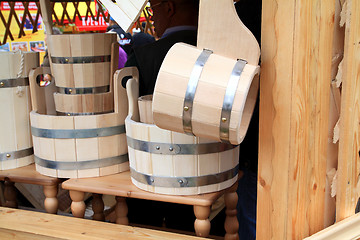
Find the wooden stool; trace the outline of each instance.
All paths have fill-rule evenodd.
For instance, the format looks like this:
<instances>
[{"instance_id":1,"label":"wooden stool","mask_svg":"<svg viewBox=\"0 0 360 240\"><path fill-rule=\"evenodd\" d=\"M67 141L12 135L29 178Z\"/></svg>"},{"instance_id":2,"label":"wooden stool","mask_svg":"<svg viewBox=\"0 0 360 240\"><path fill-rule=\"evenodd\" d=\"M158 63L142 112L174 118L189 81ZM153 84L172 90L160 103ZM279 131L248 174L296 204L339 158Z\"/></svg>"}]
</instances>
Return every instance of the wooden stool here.
<instances>
[{"instance_id":1,"label":"wooden stool","mask_svg":"<svg viewBox=\"0 0 360 240\"><path fill-rule=\"evenodd\" d=\"M196 217L195 224L195 230L197 236L205 237L209 236L211 224L209 218L212 204L221 196L225 195L226 216L225 225L226 234L224 239L238 239L238 226L236 205L238 198L236 191L237 187L237 183L228 189L212 193L197 195L183 196L167 195L159 194L143 191L132 184L129 171L112 175L94 178L70 179L62 183L62 189L69 189L72 202L71 206L72 214L76 217L83 218L85 213L85 207L84 198L85 192L93 193L93 210L94 212L93 219L98 220L104 220L104 214L103 212L104 204L101 197L103 194L116 196L117 204L115 208L116 218L116 223L127 225L128 221L127 215L128 209L125 200L126 197L134 198L190 205L194 205L194 213Z\"/></svg>"},{"instance_id":2,"label":"wooden stool","mask_svg":"<svg viewBox=\"0 0 360 240\"><path fill-rule=\"evenodd\" d=\"M35 163L27 166L19 168L8 170L4 170L0 171L0 181L5 181L4 197L5 195L5 206L10 207L17 208L16 193L14 183L25 183L30 184L39 185L43 186L43 190L46 198L44 202L45 210L49 213L57 213L58 207L57 192L58 194L58 184L63 180L56 178L44 176L38 173L35 168Z\"/></svg>"}]
</instances>

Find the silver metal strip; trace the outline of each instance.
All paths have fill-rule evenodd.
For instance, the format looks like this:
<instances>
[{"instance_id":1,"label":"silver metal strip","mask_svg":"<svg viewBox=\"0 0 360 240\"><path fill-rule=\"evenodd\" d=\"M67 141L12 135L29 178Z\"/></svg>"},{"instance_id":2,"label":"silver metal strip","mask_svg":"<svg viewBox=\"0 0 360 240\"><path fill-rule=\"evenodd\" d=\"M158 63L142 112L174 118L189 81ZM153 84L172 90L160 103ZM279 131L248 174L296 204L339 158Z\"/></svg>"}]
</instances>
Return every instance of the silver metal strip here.
<instances>
[{"instance_id":1,"label":"silver metal strip","mask_svg":"<svg viewBox=\"0 0 360 240\"><path fill-rule=\"evenodd\" d=\"M88 112L82 113L76 113L64 112L56 111L58 117L59 116L82 116L93 115L106 114L114 112L115 111L107 111L101 112L97 112L91 113L93 112L86 113Z\"/></svg>"},{"instance_id":2,"label":"silver metal strip","mask_svg":"<svg viewBox=\"0 0 360 240\"><path fill-rule=\"evenodd\" d=\"M10 88L20 86L28 86L29 84L29 80L27 76L26 78L22 78L6 79L1 79L0 82L0 88Z\"/></svg>"},{"instance_id":3,"label":"silver metal strip","mask_svg":"<svg viewBox=\"0 0 360 240\"><path fill-rule=\"evenodd\" d=\"M51 57L52 63L59 64L78 64L91 63L110 62L111 60L111 55L105 55L103 56L93 56L75 57Z\"/></svg>"},{"instance_id":4,"label":"silver metal strip","mask_svg":"<svg viewBox=\"0 0 360 240\"><path fill-rule=\"evenodd\" d=\"M236 145L232 145L227 143L214 142L214 143L187 144L170 144L166 143L148 142L131 138L131 137L127 136L127 142L128 146L136 150L151 153L157 154L176 155L195 155L215 153L223 152L237 147Z\"/></svg>"},{"instance_id":5,"label":"silver metal strip","mask_svg":"<svg viewBox=\"0 0 360 240\"><path fill-rule=\"evenodd\" d=\"M1 153L0 154L0 161L3 161L16 159L21 158L32 155L34 153L33 151L33 147L31 147L29 148L16 151Z\"/></svg>"},{"instance_id":6,"label":"silver metal strip","mask_svg":"<svg viewBox=\"0 0 360 240\"><path fill-rule=\"evenodd\" d=\"M117 156L109 158L98 159L94 160L79 161L75 162L61 161L55 161L43 159L36 156L34 157L35 159L35 163L45 168L61 170L82 170L89 169L106 167L114 165L123 163L128 162L128 154L124 154L124 155Z\"/></svg>"},{"instance_id":7,"label":"silver metal strip","mask_svg":"<svg viewBox=\"0 0 360 240\"><path fill-rule=\"evenodd\" d=\"M151 186L162 187L182 188L187 187L199 187L204 186L221 183L231 179L237 176L239 169L239 164L234 168L220 173L200 176L186 177L173 177L157 176L153 176L145 174L138 172L132 168L130 168L131 173L131 177L137 181Z\"/></svg>"},{"instance_id":8,"label":"silver metal strip","mask_svg":"<svg viewBox=\"0 0 360 240\"><path fill-rule=\"evenodd\" d=\"M69 94L73 95L80 94L91 94L104 93L109 92L110 88L110 85L106 85L108 86L93 87L83 88L71 88L59 87L57 88L58 92L58 93L65 94Z\"/></svg>"},{"instance_id":9,"label":"silver metal strip","mask_svg":"<svg viewBox=\"0 0 360 240\"><path fill-rule=\"evenodd\" d=\"M193 103L196 91L197 86L204 66L207 61L209 57L213 52L210 50L204 49L196 61L191 73L188 83L187 89L185 95L183 109L183 128L184 132L190 135L193 135L192 130L192 121L191 123L192 113Z\"/></svg>"},{"instance_id":10,"label":"silver metal strip","mask_svg":"<svg viewBox=\"0 0 360 240\"><path fill-rule=\"evenodd\" d=\"M103 128L87 129L52 129L43 129L39 128L31 127L32 135L36 137L48 138L61 139L70 139L77 138L75 139L83 138L87 138L102 137L111 136L119 134L125 133L125 125L119 125L121 126L116 126Z\"/></svg>"},{"instance_id":11,"label":"silver metal strip","mask_svg":"<svg viewBox=\"0 0 360 240\"><path fill-rule=\"evenodd\" d=\"M237 89L241 74L242 74L244 68L247 63L247 61L239 59L236 63L232 71L226 90L224 98L223 103L220 121L220 139L223 141L228 142L229 140L229 127L232 108Z\"/></svg>"}]
</instances>

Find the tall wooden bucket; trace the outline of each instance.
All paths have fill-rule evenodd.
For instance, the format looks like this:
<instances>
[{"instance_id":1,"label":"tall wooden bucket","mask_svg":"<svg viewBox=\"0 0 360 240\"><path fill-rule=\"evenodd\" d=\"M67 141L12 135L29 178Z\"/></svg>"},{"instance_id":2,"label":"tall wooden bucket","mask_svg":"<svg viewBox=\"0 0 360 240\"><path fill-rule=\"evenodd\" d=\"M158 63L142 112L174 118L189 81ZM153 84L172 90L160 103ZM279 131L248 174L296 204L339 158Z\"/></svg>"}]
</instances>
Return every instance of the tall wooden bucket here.
<instances>
[{"instance_id":1,"label":"tall wooden bucket","mask_svg":"<svg viewBox=\"0 0 360 240\"><path fill-rule=\"evenodd\" d=\"M45 102L40 99L45 99L46 91L50 91L54 93L53 81L49 86L42 88L35 84L36 75L43 73L43 68L34 69L30 74L30 84L32 96L36 96L32 99L33 110L30 114L31 125L34 147L35 162L37 171L44 175L63 178L80 178L101 176L118 173L129 169L126 138L124 120L127 114L127 102L126 91L122 88L121 84L116 84L114 93L115 109L113 113L93 115L71 116L59 116L48 114L50 112L54 112L54 106L44 106Z\"/></svg>"},{"instance_id":2,"label":"tall wooden bucket","mask_svg":"<svg viewBox=\"0 0 360 240\"><path fill-rule=\"evenodd\" d=\"M55 103L56 109L59 115L84 115L108 113L114 110L113 102L112 79L118 65L118 47L116 34L98 33L100 34L75 34L49 35L49 50L51 67L51 71L56 80L56 84L58 91L55 95Z\"/></svg>"},{"instance_id":3,"label":"tall wooden bucket","mask_svg":"<svg viewBox=\"0 0 360 240\"><path fill-rule=\"evenodd\" d=\"M196 136L203 137L219 141L225 141L234 144L240 144L245 136L253 111L256 101L259 84L259 66L248 64L246 61L229 58L218 55L208 50L201 50L192 46L181 43L177 43L170 49L165 58L159 72L154 92L153 101L153 110L154 122L158 127L178 132L192 134Z\"/></svg>"},{"instance_id":4,"label":"tall wooden bucket","mask_svg":"<svg viewBox=\"0 0 360 240\"><path fill-rule=\"evenodd\" d=\"M31 111L29 81L28 74L31 68L35 68L39 66L39 54L35 52L0 52L0 110L1 114L0 121L0 170L12 169L28 165L34 162L30 127L29 112Z\"/></svg>"},{"instance_id":5,"label":"tall wooden bucket","mask_svg":"<svg viewBox=\"0 0 360 240\"><path fill-rule=\"evenodd\" d=\"M129 99L129 114L125 121L126 127L131 175L132 183L143 190L158 193L176 195L191 195L212 192L222 190L229 187L237 181L238 173L239 146L218 142L161 129L152 124L148 124L139 122L138 105L137 101L138 91L137 75L135 71L131 69L131 75L136 79L130 79L127 84L127 91Z\"/></svg>"}]
</instances>

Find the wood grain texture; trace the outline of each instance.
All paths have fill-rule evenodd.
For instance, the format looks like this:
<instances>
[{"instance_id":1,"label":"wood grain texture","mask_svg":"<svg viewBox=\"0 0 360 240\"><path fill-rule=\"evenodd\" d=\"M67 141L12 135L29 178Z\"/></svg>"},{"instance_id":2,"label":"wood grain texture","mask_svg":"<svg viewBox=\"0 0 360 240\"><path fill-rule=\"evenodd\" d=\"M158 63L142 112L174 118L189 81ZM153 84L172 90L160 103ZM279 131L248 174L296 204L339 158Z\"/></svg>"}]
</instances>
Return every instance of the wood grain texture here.
<instances>
[{"instance_id":1,"label":"wood grain texture","mask_svg":"<svg viewBox=\"0 0 360 240\"><path fill-rule=\"evenodd\" d=\"M339 145L337 194L336 205L336 220L338 221L354 214L355 207L360 194L359 188L360 158L360 121L359 123L360 115L360 45L360 1L346 1L347 5L347 13L345 27L345 38L343 71L342 84L340 131Z\"/></svg>"},{"instance_id":2,"label":"wood grain texture","mask_svg":"<svg viewBox=\"0 0 360 240\"><path fill-rule=\"evenodd\" d=\"M260 124L258 194L257 239L302 239L324 228L324 200L326 169L327 140L329 109L329 101L331 74L331 60L335 1L263 1L262 20L262 72L260 84Z\"/></svg>"},{"instance_id":3,"label":"wood grain texture","mask_svg":"<svg viewBox=\"0 0 360 240\"><path fill-rule=\"evenodd\" d=\"M111 239L126 239L130 240L143 239L155 240L162 239L171 239L175 240L192 239L205 239L203 238L160 231L127 226L123 225L102 222L83 219L29 211L0 207L0 239L27 239L52 240L59 239L63 240L68 239L68 240Z\"/></svg>"}]
</instances>

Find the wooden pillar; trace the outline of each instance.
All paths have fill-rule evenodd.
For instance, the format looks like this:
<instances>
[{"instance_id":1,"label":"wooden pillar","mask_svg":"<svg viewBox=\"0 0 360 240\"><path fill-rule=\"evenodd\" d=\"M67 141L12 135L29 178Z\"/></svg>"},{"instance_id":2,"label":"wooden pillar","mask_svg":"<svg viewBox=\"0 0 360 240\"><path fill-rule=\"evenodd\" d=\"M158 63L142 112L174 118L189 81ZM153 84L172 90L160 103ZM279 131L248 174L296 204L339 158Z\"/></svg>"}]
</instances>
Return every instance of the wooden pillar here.
<instances>
[{"instance_id":1,"label":"wooden pillar","mask_svg":"<svg viewBox=\"0 0 360 240\"><path fill-rule=\"evenodd\" d=\"M329 110L329 98L331 82L331 62L335 0L324 1L318 0L267 0L263 2L262 15L262 46L260 90L259 157L257 226L257 239L302 239L322 229L324 224L324 199L326 179L326 162Z\"/></svg>"},{"instance_id":2,"label":"wooden pillar","mask_svg":"<svg viewBox=\"0 0 360 240\"><path fill-rule=\"evenodd\" d=\"M359 177L360 171L360 82L360 1L356 0L346 1L345 30L344 53L343 66L341 102L340 123L339 153L338 158L338 174L336 208L336 217L337 221L341 220L354 214L355 207L360 193Z\"/></svg>"}]
</instances>

